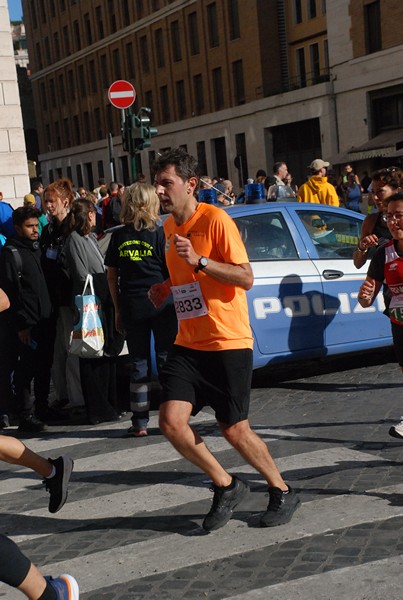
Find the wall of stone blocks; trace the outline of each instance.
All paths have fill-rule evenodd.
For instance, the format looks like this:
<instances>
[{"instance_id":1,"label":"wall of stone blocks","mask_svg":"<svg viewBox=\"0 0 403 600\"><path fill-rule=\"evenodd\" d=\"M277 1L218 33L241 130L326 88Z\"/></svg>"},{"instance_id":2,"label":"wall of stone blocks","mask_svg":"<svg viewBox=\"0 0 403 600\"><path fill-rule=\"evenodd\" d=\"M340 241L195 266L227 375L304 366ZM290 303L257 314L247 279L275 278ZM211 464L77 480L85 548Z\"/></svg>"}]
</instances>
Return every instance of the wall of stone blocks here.
<instances>
[{"instance_id":1,"label":"wall of stone blocks","mask_svg":"<svg viewBox=\"0 0 403 600\"><path fill-rule=\"evenodd\" d=\"M21 205L23 196L30 191L29 177L19 93L18 88L16 68L13 49L7 0L0 0L0 190L3 194L4 200L15 206Z\"/></svg>"}]
</instances>

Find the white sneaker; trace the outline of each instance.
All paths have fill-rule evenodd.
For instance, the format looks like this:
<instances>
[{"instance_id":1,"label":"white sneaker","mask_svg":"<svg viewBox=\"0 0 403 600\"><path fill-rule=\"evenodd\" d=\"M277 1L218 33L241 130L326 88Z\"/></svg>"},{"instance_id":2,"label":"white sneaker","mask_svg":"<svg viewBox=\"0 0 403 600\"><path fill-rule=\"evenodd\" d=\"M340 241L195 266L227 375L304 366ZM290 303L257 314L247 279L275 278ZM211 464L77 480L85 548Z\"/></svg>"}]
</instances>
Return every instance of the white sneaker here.
<instances>
[{"instance_id":1,"label":"white sneaker","mask_svg":"<svg viewBox=\"0 0 403 600\"><path fill-rule=\"evenodd\" d=\"M393 426L389 429L389 435L396 438L403 439L403 415L400 422L397 425Z\"/></svg>"}]
</instances>

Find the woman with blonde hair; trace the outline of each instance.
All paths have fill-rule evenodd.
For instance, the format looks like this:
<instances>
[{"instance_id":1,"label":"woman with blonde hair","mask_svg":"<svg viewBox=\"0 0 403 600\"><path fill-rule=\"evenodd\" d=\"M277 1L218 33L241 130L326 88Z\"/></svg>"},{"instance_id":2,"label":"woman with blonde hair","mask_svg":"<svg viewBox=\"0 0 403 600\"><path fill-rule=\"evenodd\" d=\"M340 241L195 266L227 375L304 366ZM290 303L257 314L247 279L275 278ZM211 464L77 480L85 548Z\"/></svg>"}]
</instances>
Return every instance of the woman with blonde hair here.
<instances>
[{"instance_id":1,"label":"woman with blonde hair","mask_svg":"<svg viewBox=\"0 0 403 600\"><path fill-rule=\"evenodd\" d=\"M126 188L120 218L124 226L113 233L105 259L109 287L115 307L116 327L118 331L125 331L131 364L130 398L132 414L132 424L127 433L133 437L147 436L151 390L151 332L154 336L156 363L158 373L164 364L177 332L177 322L172 300L168 300L157 310L148 299L148 290L155 283L161 283L169 277L165 261L165 240L163 228L160 226L159 199L153 187L145 183L136 183Z\"/></svg>"}]
</instances>

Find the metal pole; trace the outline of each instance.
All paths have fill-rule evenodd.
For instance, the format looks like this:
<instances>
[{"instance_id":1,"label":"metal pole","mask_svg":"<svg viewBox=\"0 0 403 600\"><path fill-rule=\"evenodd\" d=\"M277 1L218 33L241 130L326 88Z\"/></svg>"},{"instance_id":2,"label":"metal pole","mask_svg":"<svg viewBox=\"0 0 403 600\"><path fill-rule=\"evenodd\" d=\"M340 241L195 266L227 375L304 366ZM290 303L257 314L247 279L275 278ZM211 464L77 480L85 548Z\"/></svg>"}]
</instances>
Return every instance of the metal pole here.
<instances>
[{"instance_id":1,"label":"metal pole","mask_svg":"<svg viewBox=\"0 0 403 600\"><path fill-rule=\"evenodd\" d=\"M136 157L136 153L132 153L134 154L131 154L131 161L132 179L132 183L135 182L135 181L137 177L137 170Z\"/></svg>"},{"instance_id":2,"label":"metal pole","mask_svg":"<svg viewBox=\"0 0 403 600\"><path fill-rule=\"evenodd\" d=\"M108 147L109 157L110 167L111 177L111 181L115 181L115 177L113 159L113 147L112 134L109 132L107 136Z\"/></svg>"}]
</instances>

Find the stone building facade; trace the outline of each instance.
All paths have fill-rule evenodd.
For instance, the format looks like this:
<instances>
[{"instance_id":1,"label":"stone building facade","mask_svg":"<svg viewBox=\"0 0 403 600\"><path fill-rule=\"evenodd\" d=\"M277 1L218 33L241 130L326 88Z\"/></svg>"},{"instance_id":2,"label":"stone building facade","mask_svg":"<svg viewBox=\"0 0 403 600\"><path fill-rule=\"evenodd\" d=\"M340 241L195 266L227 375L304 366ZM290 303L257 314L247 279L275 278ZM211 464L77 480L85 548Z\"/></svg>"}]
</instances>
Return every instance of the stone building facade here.
<instances>
[{"instance_id":1,"label":"stone building facade","mask_svg":"<svg viewBox=\"0 0 403 600\"><path fill-rule=\"evenodd\" d=\"M117 79L128 79L138 92L134 112L143 106L150 107L152 123L159 131L150 148L137 155L137 169L149 174L155 153L176 145L183 145L198 158L204 172L232 179L238 188L261 167L270 172L274 160L286 160L297 182L302 182L306 175L306 165L319 156L338 164L348 160L356 162L356 170L374 168L387 157L399 152L399 115L389 125L382 121L382 107L388 104L386 97L392 92L396 104L388 108L398 111L402 73L395 65L402 64L403 47L390 25L403 17L403 3L393 0L217 0L79 0L44 0L39 3L23 0L23 4L35 105L37 109L41 171L45 182L65 174L78 185L94 186L99 176L110 178L107 134L112 136L116 179L130 181L130 158L123 150L121 140L121 112L108 102L108 87ZM367 149L366 144L378 146Z\"/></svg>"},{"instance_id":2,"label":"stone building facade","mask_svg":"<svg viewBox=\"0 0 403 600\"><path fill-rule=\"evenodd\" d=\"M30 188L22 118L17 79L17 73L11 34L7 0L0 0L0 190L3 194L4 200L15 206L20 205L24 195L29 192Z\"/></svg>"}]
</instances>

